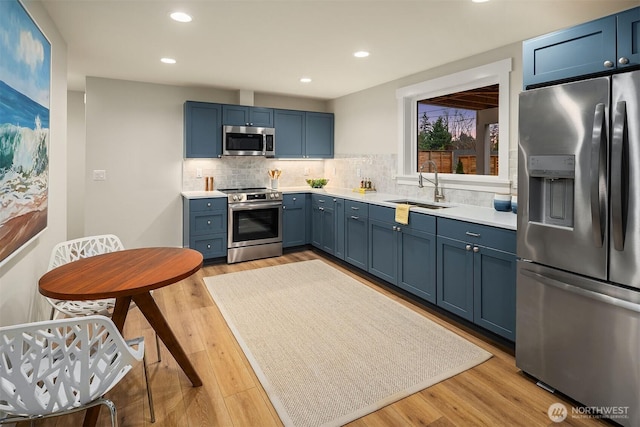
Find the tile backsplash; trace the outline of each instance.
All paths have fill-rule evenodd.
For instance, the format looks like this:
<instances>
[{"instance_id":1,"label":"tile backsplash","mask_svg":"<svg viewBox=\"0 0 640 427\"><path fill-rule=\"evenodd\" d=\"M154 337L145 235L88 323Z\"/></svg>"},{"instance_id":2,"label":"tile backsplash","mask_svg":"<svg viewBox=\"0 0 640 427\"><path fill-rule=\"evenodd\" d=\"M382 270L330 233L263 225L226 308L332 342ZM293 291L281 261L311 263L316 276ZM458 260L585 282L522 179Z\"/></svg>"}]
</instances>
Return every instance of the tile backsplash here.
<instances>
[{"instance_id":1,"label":"tile backsplash","mask_svg":"<svg viewBox=\"0 0 640 427\"><path fill-rule=\"evenodd\" d=\"M394 178L396 174L397 164L397 156L393 154L381 154L379 155L336 155L334 159L318 160L290 160L268 159L261 157L227 157L220 159L184 159L183 164L183 191L205 190L205 178L196 178L198 169L202 169L202 176L213 176L215 180L215 189L247 187L270 187L270 180L267 173L268 169L282 169L282 174L278 183L279 188L306 186L306 178L329 178L327 187L346 188L358 188L362 178L370 178L378 192L394 194L406 197L426 197L433 188L420 188L416 185L399 185ZM450 189L444 185L444 192L447 202L489 207L493 206L494 193L472 190ZM515 176L515 168L510 175Z\"/></svg>"}]
</instances>

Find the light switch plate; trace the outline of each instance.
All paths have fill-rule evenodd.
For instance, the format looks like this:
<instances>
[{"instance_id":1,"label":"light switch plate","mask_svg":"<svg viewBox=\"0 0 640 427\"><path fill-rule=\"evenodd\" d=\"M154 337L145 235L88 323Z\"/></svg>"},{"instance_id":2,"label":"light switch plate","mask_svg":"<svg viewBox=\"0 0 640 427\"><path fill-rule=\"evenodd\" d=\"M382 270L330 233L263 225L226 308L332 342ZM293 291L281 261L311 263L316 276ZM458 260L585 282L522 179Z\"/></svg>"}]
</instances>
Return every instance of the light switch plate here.
<instances>
[{"instance_id":1,"label":"light switch plate","mask_svg":"<svg viewBox=\"0 0 640 427\"><path fill-rule=\"evenodd\" d=\"M106 170L93 170L93 180L96 181L105 181L106 179Z\"/></svg>"}]
</instances>

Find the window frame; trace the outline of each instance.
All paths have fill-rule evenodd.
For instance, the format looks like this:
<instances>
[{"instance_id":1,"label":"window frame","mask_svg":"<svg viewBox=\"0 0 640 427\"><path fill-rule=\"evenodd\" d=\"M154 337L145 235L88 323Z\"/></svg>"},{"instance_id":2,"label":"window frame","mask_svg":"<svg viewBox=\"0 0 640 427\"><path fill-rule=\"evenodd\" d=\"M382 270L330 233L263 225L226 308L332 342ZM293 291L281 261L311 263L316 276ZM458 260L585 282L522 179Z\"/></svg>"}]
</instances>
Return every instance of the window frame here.
<instances>
[{"instance_id":1,"label":"window frame","mask_svg":"<svg viewBox=\"0 0 640 427\"><path fill-rule=\"evenodd\" d=\"M495 84L499 84L499 105L498 109L499 137L498 164L499 172L498 176L484 175L455 174L447 173L439 174L439 179L447 188L509 193L511 183L509 178L510 168L509 152L510 148L510 73L512 69L512 59L508 58L499 61L397 89L396 94L398 105L399 140L396 182L400 185L417 185L418 172L414 170L417 163L417 101ZM434 174L424 174L429 176Z\"/></svg>"}]
</instances>

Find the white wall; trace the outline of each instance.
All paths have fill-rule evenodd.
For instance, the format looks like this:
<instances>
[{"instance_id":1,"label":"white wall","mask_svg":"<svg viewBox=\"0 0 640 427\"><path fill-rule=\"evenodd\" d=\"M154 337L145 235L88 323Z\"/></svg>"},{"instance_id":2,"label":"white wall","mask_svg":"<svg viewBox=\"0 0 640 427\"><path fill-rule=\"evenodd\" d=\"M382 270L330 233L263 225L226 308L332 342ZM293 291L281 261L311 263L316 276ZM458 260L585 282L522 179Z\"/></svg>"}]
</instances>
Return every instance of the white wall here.
<instances>
[{"instance_id":1,"label":"white wall","mask_svg":"<svg viewBox=\"0 0 640 427\"><path fill-rule=\"evenodd\" d=\"M46 303L37 291L37 281L46 271L52 247L59 241L66 240L66 218L67 208L66 204L67 100L67 64L66 45L52 21L39 3L27 1L23 4L52 44L52 81L50 103L49 189L48 196L48 227L38 238L0 268L0 325L9 325L48 318L49 311Z\"/></svg>"},{"instance_id":2,"label":"white wall","mask_svg":"<svg viewBox=\"0 0 640 427\"><path fill-rule=\"evenodd\" d=\"M68 117L67 130L68 134L67 155L67 203L67 239L74 239L84 236L84 209L79 209L78 206L84 206L85 190L86 185L85 180L85 159L86 155L85 136L85 115L84 92L70 91L68 93L67 107Z\"/></svg>"}]
</instances>

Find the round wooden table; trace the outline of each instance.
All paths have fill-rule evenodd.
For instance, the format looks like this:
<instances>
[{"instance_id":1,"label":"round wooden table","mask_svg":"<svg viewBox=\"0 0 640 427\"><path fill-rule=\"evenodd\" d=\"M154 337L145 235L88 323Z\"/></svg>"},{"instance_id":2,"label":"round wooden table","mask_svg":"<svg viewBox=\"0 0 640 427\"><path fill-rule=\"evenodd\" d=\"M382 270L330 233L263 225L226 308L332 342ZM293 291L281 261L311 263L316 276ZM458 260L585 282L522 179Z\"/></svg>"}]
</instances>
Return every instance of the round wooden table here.
<instances>
[{"instance_id":1,"label":"round wooden table","mask_svg":"<svg viewBox=\"0 0 640 427\"><path fill-rule=\"evenodd\" d=\"M156 247L150 248L131 249L103 254L65 264L46 273L39 281L39 290L42 295L56 299L71 300L88 300L108 298L117 298L112 318L117 328L122 332L131 301L133 300L194 386L201 386L202 382L151 295L150 291L179 281L192 275L202 267L203 258L201 253L191 249L181 248ZM96 424L99 410L89 409L85 418L85 426Z\"/></svg>"}]
</instances>

